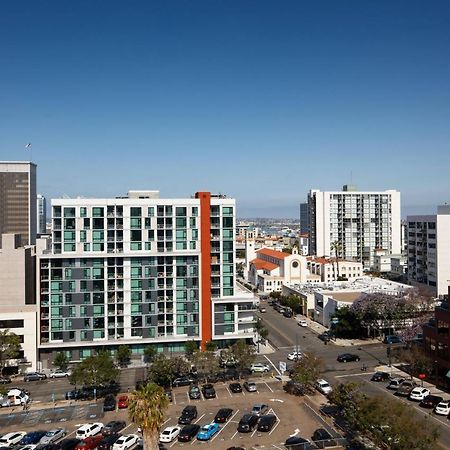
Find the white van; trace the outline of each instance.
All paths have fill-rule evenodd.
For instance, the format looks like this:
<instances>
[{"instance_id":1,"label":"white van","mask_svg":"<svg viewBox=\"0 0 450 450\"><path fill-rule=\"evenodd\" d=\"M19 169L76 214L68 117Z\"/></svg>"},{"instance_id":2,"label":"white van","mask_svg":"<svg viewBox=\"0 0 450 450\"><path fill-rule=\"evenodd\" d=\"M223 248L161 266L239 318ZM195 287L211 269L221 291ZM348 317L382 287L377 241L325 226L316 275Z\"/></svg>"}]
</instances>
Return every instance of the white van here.
<instances>
[{"instance_id":1,"label":"white van","mask_svg":"<svg viewBox=\"0 0 450 450\"><path fill-rule=\"evenodd\" d=\"M15 406L27 404L29 400L29 396L22 391L22 390L14 388L15 389L12 389L7 392L7 396L3 398L1 405L1 407L8 406Z\"/></svg>"}]
</instances>

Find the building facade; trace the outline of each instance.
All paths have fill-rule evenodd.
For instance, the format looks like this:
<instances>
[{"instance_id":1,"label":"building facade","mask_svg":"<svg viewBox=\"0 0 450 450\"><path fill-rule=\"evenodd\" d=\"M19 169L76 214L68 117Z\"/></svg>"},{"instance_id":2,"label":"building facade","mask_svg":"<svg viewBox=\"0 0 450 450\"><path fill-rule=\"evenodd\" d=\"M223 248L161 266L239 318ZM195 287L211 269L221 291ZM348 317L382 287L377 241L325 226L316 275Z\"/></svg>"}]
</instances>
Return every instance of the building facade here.
<instances>
[{"instance_id":1,"label":"building facade","mask_svg":"<svg viewBox=\"0 0 450 450\"><path fill-rule=\"evenodd\" d=\"M37 198L37 235L41 235L46 233L47 224L46 203L46 198L38 193Z\"/></svg>"},{"instance_id":2,"label":"building facade","mask_svg":"<svg viewBox=\"0 0 450 450\"><path fill-rule=\"evenodd\" d=\"M130 191L127 197L111 199L52 199L52 251L39 259L40 357L46 367L57 351L65 351L74 362L90 355L99 347L113 349L120 344L129 344L134 354L143 353L145 345L154 344L161 350L183 350L186 340L198 341L204 347L207 342L213 340L223 342L239 338L252 338L256 305L253 295L238 291L235 280L235 200L203 191L188 199L160 199L158 191Z\"/></svg>"},{"instance_id":3,"label":"building facade","mask_svg":"<svg viewBox=\"0 0 450 450\"><path fill-rule=\"evenodd\" d=\"M408 216L407 220L408 224L408 278L411 283L423 284L432 288L436 295L441 297L447 294L450 283L450 205L438 206L437 215Z\"/></svg>"},{"instance_id":4,"label":"building facade","mask_svg":"<svg viewBox=\"0 0 450 450\"><path fill-rule=\"evenodd\" d=\"M321 282L332 282L337 280L339 275L342 279L352 280L363 276L363 268L362 263L354 261L337 260L334 258L312 257L307 257L307 267L311 275L318 275Z\"/></svg>"},{"instance_id":5,"label":"building facade","mask_svg":"<svg viewBox=\"0 0 450 450\"><path fill-rule=\"evenodd\" d=\"M0 162L0 245L2 234L9 233L21 234L21 246L35 244L36 236L36 220L37 216L36 207L36 165L30 162Z\"/></svg>"},{"instance_id":6,"label":"building facade","mask_svg":"<svg viewBox=\"0 0 450 450\"><path fill-rule=\"evenodd\" d=\"M300 233L303 234L309 234L310 230L309 208L309 206L307 202L300 204Z\"/></svg>"},{"instance_id":7,"label":"building facade","mask_svg":"<svg viewBox=\"0 0 450 450\"><path fill-rule=\"evenodd\" d=\"M354 187L344 186L343 191L325 192L318 190L311 190L308 195L308 201L310 232L309 255L326 256L333 256L332 243L337 241L342 245L342 251L340 255L342 259L361 262L365 269L372 268L374 249L381 248L392 254L401 254L401 235L400 192L393 190L374 192L356 191Z\"/></svg>"}]
</instances>

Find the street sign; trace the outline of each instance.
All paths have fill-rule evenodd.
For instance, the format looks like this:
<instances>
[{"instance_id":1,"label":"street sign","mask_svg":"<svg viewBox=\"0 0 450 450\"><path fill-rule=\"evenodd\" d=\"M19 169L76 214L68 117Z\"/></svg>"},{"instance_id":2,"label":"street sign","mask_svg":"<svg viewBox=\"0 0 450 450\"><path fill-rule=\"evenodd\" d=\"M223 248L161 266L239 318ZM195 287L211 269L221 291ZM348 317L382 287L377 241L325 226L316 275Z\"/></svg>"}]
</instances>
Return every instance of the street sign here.
<instances>
[{"instance_id":1,"label":"street sign","mask_svg":"<svg viewBox=\"0 0 450 450\"><path fill-rule=\"evenodd\" d=\"M286 362L282 361L280 361L279 364L279 369L281 373L282 373L286 372L287 368L287 366Z\"/></svg>"}]
</instances>

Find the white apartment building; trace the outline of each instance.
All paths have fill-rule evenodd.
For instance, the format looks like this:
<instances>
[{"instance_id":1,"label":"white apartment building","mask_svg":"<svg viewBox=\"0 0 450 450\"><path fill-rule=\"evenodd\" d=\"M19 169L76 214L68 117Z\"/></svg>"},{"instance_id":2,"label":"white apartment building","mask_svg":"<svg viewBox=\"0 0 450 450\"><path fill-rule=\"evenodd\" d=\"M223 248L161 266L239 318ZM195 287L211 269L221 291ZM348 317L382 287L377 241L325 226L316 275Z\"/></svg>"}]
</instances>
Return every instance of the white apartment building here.
<instances>
[{"instance_id":1,"label":"white apartment building","mask_svg":"<svg viewBox=\"0 0 450 450\"><path fill-rule=\"evenodd\" d=\"M338 276L348 280L352 280L363 276L363 267L362 263L355 261L349 261L332 258L314 257L307 257L307 267L311 275L318 275L321 282L332 282L337 280Z\"/></svg>"},{"instance_id":2,"label":"white apartment building","mask_svg":"<svg viewBox=\"0 0 450 450\"><path fill-rule=\"evenodd\" d=\"M46 198L38 193L37 198L37 234L40 235L45 234L47 230L46 231L47 223L46 225L47 220L46 207Z\"/></svg>"},{"instance_id":3,"label":"white apartment building","mask_svg":"<svg viewBox=\"0 0 450 450\"><path fill-rule=\"evenodd\" d=\"M448 288L450 284L450 205L442 205L437 207L437 214L433 215L407 216L408 228L408 278L411 283L416 283L426 285L433 289L437 296L443 296L448 294Z\"/></svg>"},{"instance_id":4,"label":"white apartment building","mask_svg":"<svg viewBox=\"0 0 450 450\"><path fill-rule=\"evenodd\" d=\"M342 246L341 258L350 261L360 261L366 270L373 266L373 253L375 248L381 248L392 254L401 254L401 232L400 193L394 190L378 191L358 191L352 186L344 186L343 191L324 192L316 189L310 191L308 195L310 230L309 255L333 256L332 243L336 241L340 242Z\"/></svg>"},{"instance_id":5,"label":"white apartment building","mask_svg":"<svg viewBox=\"0 0 450 450\"><path fill-rule=\"evenodd\" d=\"M161 199L158 191L130 191L128 196L109 199L52 199L52 252L41 256L39 260L38 292L40 309L39 321L40 339L39 343L40 357L44 366L49 366L57 351L64 351L72 361L82 360L100 347L114 349L121 344L128 344L135 355L142 354L146 345L153 344L161 350L183 351L186 340L197 340L203 348L208 341L215 340L221 345L238 338L253 338L256 305L254 295L237 291L235 276L235 200L221 195L212 195L208 192L199 192L193 198L175 199Z\"/></svg>"}]
</instances>

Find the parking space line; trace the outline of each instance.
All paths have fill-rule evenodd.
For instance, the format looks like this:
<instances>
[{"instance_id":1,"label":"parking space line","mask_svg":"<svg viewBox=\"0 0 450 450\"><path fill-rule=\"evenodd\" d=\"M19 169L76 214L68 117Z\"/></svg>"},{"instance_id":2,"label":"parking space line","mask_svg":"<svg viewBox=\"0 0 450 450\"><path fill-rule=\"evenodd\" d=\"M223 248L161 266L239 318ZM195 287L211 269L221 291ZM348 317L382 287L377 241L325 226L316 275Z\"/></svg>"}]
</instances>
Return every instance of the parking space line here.
<instances>
[{"instance_id":1,"label":"parking space line","mask_svg":"<svg viewBox=\"0 0 450 450\"><path fill-rule=\"evenodd\" d=\"M219 429L219 430L211 440L211 442L219 435L232 420L238 413L239 412L239 408L233 415L224 425L224 426Z\"/></svg>"},{"instance_id":2,"label":"parking space line","mask_svg":"<svg viewBox=\"0 0 450 450\"><path fill-rule=\"evenodd\" d=\"M271 409L271 410L273 414L277 418L277 422L270 432L269 433L269 437L272 434L280 423L280 420L278 416L272 408Z\"/></svg>"},{"instance_id":3,"label":"parking space line","mask_svg":"<svg viewBox=\"0 0 450 450\"><path fill-rule=\"evenodd\" d=\"M227 385L226 388L230 396L231 398L232 396L232 395Z\"/></svg>"},{"instance_id":4,"label":"parking space line","mask_svg":"<svg viewBox=\"0 0 450 450\"><path fill-rule=\"evenodd\" d=\"M170 418L169 418L165 420L162 425L164 425L172 419Z\"/></svg>"},{"instance_id":5,"label":"parking space line","mask_svg":"<svg viewBox=\"0 0 450 450\"><path fill-rule=\"evenodd\" d=\"M268 355L264 355L265 358L280 376L282 375L278 368L275 365L267 356Z\"/></svg>"},{"instance_id":6,"label":"parking space line","mask_svg":"<svg viewBox=\"0 0 450 450\"><path fill-rule=\"evenodd\" d=\"M176 395L173 391L173 401L174 405L178 404L176 402Z\"/></svg>"},{"instance_id":7,"label":"parking space line","mask_svg":"<svg viewBox=\"0 0 450 450\"><path fill-rule=\"evenodd\" d=\"M264 383L269 389L272 393L274 392L272 388L269 386L267 382L264 382Z\"/></svg>"},{"instance_id":8,"label":"parking space line","mask_svg":"<svg viewBox=\"0 0 450 450\"><path fill-rule=\"evenodd\" d=\"M257 431L257 426L255 426L255 428L251 435L252 439L254 435Z\"/></svg>"},{"instance_id":9,"label":"parking space line","mask_svg":"<svg viewBox=\"0 0 450 450\"><path fill-rule=\"evenodd\" d=\"M198 418L197 419L194 423L197 424L205 415L205 413L203 414Z\"/></svg>"},{"instance_id":10,"label":"parking space line","mask_svg":"<svg viewBox=\"0 0 450 450\"><path fill-rule=\"evenodd\" d=\"M231 440L234 439L234 438L238 433L237 429L236 431L231 438Z\"/></svg>"},{"instance_id":11,"label":"parking space line","mask_svg":"<svg viewBox=\"0 0 450 450\"><path fill-rule=\"evenodd\" d=\"M190 403L190 399L188 391L186 394L188 399L189 404Z\"/></svg>"}]
</instances>

